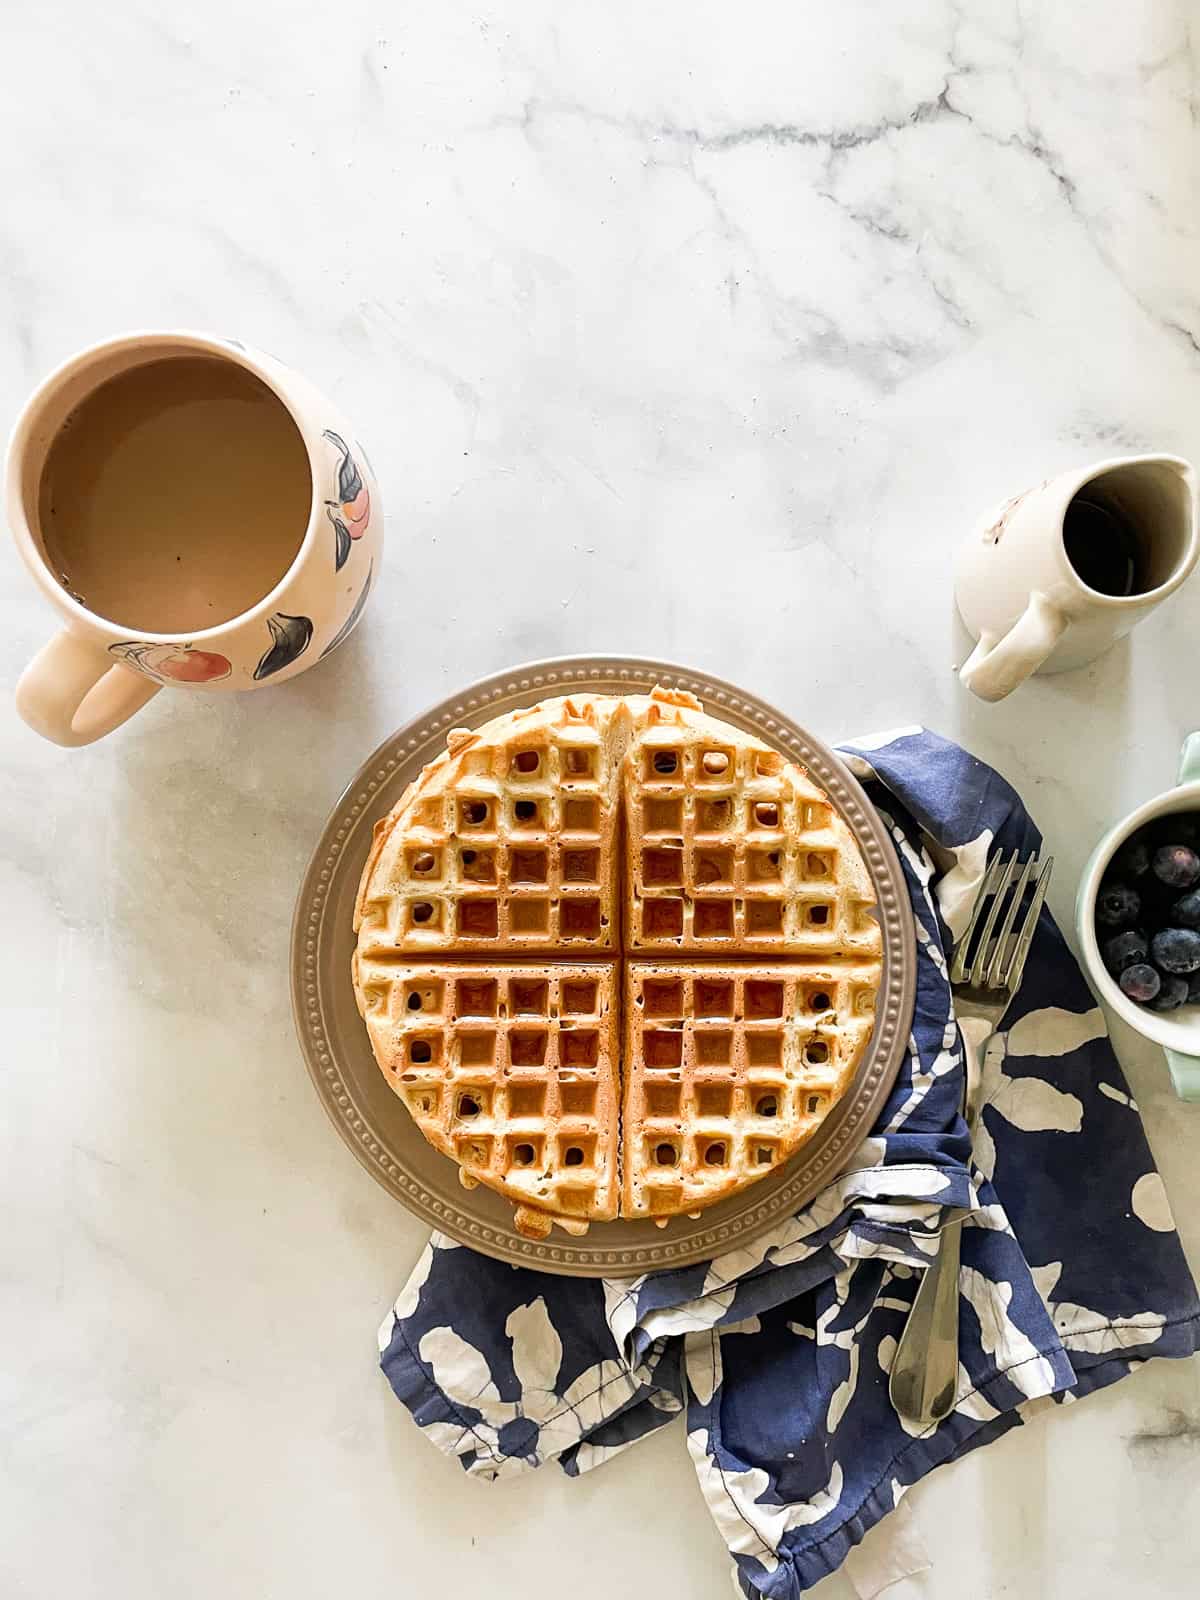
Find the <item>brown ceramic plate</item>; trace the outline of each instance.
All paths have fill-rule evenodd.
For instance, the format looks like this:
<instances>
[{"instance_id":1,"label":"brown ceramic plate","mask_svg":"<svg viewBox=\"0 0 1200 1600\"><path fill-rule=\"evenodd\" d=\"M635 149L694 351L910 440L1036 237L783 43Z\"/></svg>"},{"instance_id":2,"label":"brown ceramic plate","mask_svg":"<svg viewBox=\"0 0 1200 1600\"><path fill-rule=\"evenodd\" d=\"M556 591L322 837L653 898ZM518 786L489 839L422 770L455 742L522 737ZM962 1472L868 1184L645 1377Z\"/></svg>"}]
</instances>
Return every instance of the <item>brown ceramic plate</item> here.
<instances>
[{"instance_id":1,"label":"brown ceramic plate","mask_svg":"<svg viewBox=\"0 0 1200 1600\"><path fill-rule=\"evenodd\" d=\"M584 1276L625 1277L704 1261L731 1248L747 1246L806 1203L839 1173L869 1130L895 1079L909 1037L915 991L915 942L910 901L887 833L856 780L829 748L762 701L704 673L641 658L576 657L530 664L471 685L393 735L366 762L342 796L321 834L301 887L292 936L292 990L297 1029L311 1076L336 1129L374 1179L432 1227L491 1256L547 1271ZM848 1094L794 1159L745 1191L691 1218L675 1217L664 1230L647 1219L594 1224L586 1236L533 1241L515 1232L512 1205L486 1188L462 1189L456 1166L427 1143L383 1078L356 1007L350 973L353 905L375 822L387 814L420 768L438 755L452 726L472 726L555 695L578 691L616 694L646 692L656 684L689 690L709 711L769 743L805 766L838 807L856 836L874 880L883 935L883 973L873 1036Z\"/></svg>"}]
</instances>

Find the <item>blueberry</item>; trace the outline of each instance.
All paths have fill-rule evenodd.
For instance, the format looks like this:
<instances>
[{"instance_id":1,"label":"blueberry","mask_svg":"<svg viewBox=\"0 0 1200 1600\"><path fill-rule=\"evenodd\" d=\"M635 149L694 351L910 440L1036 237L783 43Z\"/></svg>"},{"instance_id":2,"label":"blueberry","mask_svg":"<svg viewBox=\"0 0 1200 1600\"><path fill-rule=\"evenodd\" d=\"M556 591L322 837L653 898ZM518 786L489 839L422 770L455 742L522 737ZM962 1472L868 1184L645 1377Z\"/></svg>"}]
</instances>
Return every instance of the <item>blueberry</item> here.
<instances>
[{"instance_id":1,"label":"blueberry","mask_svg":"<svg viewBox=\"0 0 1200 1600\"><path fill-rule=\"evenodd\" d=\"M1192 1004L1200 1003L1200 969L1198 971L1188 976L1188 986L1187 1003Z\"/></svg>"},{"instance_id":2,"label":"blueberry","mask_svg":"<svg viewBox=\"0 0 1200 1600\"><path fill-rule=\"evenodd\" d=\"M1200 889L1192 891L1176 900L1172 905L1170 920L1172 926L1200 929Z\"/></svg>"},{"instance_id":3,"label":"blueberry","mask_svg":"<svg viewBox=\"0 0 1200 1600\"><path fill-rule=\"evenodd\" d=\"M1101 888L1097 896L1095 914L1097 923L1102 926L1115 928L1129 925L1137 919L1141 904L1138 892L1119 882Z\"/></svg>"},{"instance_id":4,"label":"blueberry","mask_svg":"<svg viewBox=\"0 0 1200 1600\"><path fill-rule=\"evenodd\" d=\"M1110 864L1110 868L1118 876L1124 878L1141 878L1150 868L1150 854L1147 844L1140 837L1136 836L1128 841L1118 850Z\"/></svg>"},{"instance_id":5,"label":"blueberry","mask_svg":"<svg viewBox=\"0 0 1200 1600\"><path fill-rule=\"evenodd\" d=\"M1163 981L1153 967L1143 963L1137 963L1124 968L1119 977L1119 986L1124 994L1130 999L1140 1003L1148 1003L1158 995Z\"/></svg>"},{"instance_id":6,"label":"blueberry","mask_svg":"<svg viewBox=\"0 0 1200 1600\"><path fill-rule=\"evenodd\" d=\"M1151 932L1163 927L1177 925L1171 912L1175 902L1181 897L1178 889L1169 888L1153 875L1149 874L1140 882L1138 891L1142 904L1139 924Z\"/></svg>"},{"instance_id":7,"label":"blueberry","mask_svg":"<svg viewBox=\"0 0 1200 1600\"><path fill-rule=\"evenodd\" d=\"M1172 888L1188 889L1200 879L1200 856L1186 844L1165 844L1156 850L1153 857L1153 872L1158 879Z\"/></svg>"},{"instance_id":8,"label":"blueberry","mask_svg":"<svg viewBox=\"0 0 1200 1600\"><path fill-rule=\"evenodd\" d=\"M1168 976L1163 979L1157 995L1148 1003L1152 1010L1161 1012L1172 1011L1184 1003L1187 999L1189 987L1186 979L1178 976Z\"/></svg>"},{"instance_id":9,"label":"blueberry","mask_svg":"<svg viewBox=\"0 0 1200 1600\"><path fill-rule=\"evenodd\" d=\"M1162 972L1173 974L1188 974L1200 968L1200 932L1184 928L1167 927L1153 936L1151 943L1152 961Z\"/></svg>"},{"instance_id":10,"label":"blueberry","mask_svg":"<svg viewBox=\"0 0 1200 1600\"><path fill-rule=\"evenodd\" d=\"M1128 929L1105 941L1102 947L1102 956L1106 966L1112 974L1119 975L1126 967L1146 961L1148 953L1148 943L1144 934L1138 929Z\"/></svg>"},{"instance_id":11,"label":"blueberry","mask_svg":"<svg viewBox=\"0 0 1200 1600\"><path fill-rule=\"evenodd\" d=\"M1158 818L1153 826L1155 840L1164 844L1182 844L1195 848L1200 841L1200 817L1193 813L1174 813Z\"/></svg>"}]
</instances>

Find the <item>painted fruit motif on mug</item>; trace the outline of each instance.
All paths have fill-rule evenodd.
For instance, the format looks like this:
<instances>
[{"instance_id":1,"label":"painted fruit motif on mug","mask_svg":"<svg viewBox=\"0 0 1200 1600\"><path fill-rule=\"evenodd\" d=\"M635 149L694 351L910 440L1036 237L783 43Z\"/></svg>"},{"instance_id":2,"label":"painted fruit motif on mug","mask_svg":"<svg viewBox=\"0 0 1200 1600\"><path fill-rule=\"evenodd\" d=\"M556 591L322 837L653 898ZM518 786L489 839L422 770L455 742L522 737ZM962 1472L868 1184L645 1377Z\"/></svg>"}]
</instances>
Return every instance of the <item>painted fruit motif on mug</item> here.
<instances>
[{"instance_id":1,"label":"painted fruit motif on mug","mask_svg":"<svg viewBox=\"0 0 1200 1600\"><path fill-rule=\"evenodd\" d=\"M335 571L340 571L350 554L352 546L351 535L345 523L332 507L327 504L326 513L333 527L335 535Z\"/></svg>"},{"instance_id":2,"label":"painted fruit motif on mug","mask_svg":"<svg viewBox=\"0 0 1200 1600\"><path fill-rule=\"evenodd\" d=\"M351 611L333 639L325 646L318 659L322 659L341 644L352 630L359 619L365 606L371 586L373 575L373 560L372 558L365 581Z\"/></svg>"},{"instance_id":3,"label":"painted fruit motif on mug","mask_svg":"<svg viewBox=\"0 0 1200 1600\"><path fill-rule=\"evenodd\" d=\"M131 640L109 645L109 651L127 665L159 681L186 684L203 684L215 682L228 677L233 669L227 656L214 651L199 649L190 644L158 643Z\"/></svg>"},{"instance_id":4,"label":"painted fruit motif on mug","mask_svg":"<svg viewBox=\"0 0 1200 1600\"><path fill-rule=\"evenodd\" d=\"M353 542L361 538L368 528L370 517L370 493L349 447L337 432L326 429L323 435L339 452L341 459L338 469L337 500L326 502L327 514L335 532L335 570L340 570L349 556Z\"/></svg>"},{"instance_id":5,"label":"painted fruit motif on mug","mask_svg":"<svg viewBox=\"0 0 1200 1600\"><path fill-rule=\"evenodd\" d=\"M313 636L313 623L308 617L276 612L266 620L273 642L261 658L253 674L255 680L259 682L290 665L305 652Z\"/></svg>"}]
</instances>

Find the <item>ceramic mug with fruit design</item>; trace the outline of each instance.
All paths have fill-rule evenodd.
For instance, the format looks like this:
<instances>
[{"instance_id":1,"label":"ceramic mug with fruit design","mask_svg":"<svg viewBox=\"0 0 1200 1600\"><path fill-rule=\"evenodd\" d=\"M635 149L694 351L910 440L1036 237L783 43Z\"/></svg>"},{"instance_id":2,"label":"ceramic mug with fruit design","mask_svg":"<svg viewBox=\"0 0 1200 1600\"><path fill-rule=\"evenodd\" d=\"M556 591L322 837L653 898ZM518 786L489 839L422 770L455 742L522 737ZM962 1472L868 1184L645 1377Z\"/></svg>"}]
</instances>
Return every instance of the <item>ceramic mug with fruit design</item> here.
<instances>
[{"instance_id":1,"label":"ceramic mug with fruit design","mask_svg":"<svg viewBox=\"0 0 1200 1600\"><path fill-rule=\"evenodd\" d=\"M1182 1100L1200 1102L1200 1005L1186 1003L1173 1011L1157 1012L1127 996L1104 962L1096 921L1097 896L1116 853L1148 824L1157 823L1162 844L1169 844L1170 818L1186 814L1200 820L1200 733L1192 733L1182 745L1177 786L1145 802L1110 830L1095 848L1081 876L1076 903L1076 929L1085 970L1095 994L1137 1032L1163 1046L1175 1091ZM1186 891L1181 884L1176 892L1182 895Z\"/></svg>"},{"instance_id":2,"label":"ceramic mug with fruit design","mask_svg":"<svg viewBox=\"0 0 1200 1600\"><path fill-rule=\"evenodd\" d=\"M234 340L187 333L142 333L105 341L70 359L39 386L15 424L6 461L6 508L15 542L38 587L62 618L63 628L34 658L17 684L16 707L31 728L61 746L87 745L118 727L163 687L220 692L252 689L293 677L331 652L358 622L382 561L382 510L376 481L352 430L329 402L300 374Z\"/></svg>"}]
</instances>

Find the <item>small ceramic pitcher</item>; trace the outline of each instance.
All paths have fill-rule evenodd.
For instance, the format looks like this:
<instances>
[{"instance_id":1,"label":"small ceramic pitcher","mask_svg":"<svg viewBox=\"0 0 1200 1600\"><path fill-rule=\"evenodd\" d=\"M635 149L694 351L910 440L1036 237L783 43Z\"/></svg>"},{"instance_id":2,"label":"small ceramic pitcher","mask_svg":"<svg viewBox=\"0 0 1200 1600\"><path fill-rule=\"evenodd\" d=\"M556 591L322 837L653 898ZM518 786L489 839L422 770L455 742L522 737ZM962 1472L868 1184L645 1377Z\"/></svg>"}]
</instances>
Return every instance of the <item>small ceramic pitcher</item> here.
<instances>
[{"instance_id":1,"label":"small ceramic pitcher","mask_svg":"<svg viewBox=\"0 0 1200 1600\"><path fill-rule=\"evenodd\" d=\"M1061 475L1015 497L984 521L959 554L954 595L964 624L978 644L960 671L963 684L985 701L1002 699L1034 672L1057 672L1084 665L1102 653L1183 583L1196 564L1195 475L1189 462L1166 454L1113 459ZM1136 573L1131 560L1127 592L1102 592L1087 581L1088 564L1071 558L1063 531L1072 508L1093 512L1102 535L1107 522L1137 543Z\"/></svg>"},{"instance_id":2,"label":"small ceramic pitcher","mask_svg":"<svg viewBox=\"0 0 1200 1600\"><path fill-rule=\"evenodd\" d=\"M1181 748L1177 786L1143 803L1116 825L1100 840L1083 870L1076 899L1076 931L1086 974L1096 995L1137 1032L1163 1046L1176 1094L1183 1100L1200 1102L1200 1006L1185 1006L1173 1012L1155 1013L1127 998L1102 961L1095 924L1096 897L1109 862L1125 840L1145 824L1161 816L1185 812L1200 813L1200 733L1192 733Z\"/></svg>"},{"instance_id":3,"label":"small ceramic pitcher","mask_svg":"<svg viewBox=\"0 0 1200 1600\"><path fill-rule=\"evenodd\" d=\"M348 423L310 383L275 359L233 340L185 333L143 333L99 343L66 362L39 386L16 423L6 461L6 508L12 535L34 581L62 620L62 631L35 656L17 684L18 713L37 732L61 746L84 746L117 728L162 688L226 692L279 683L316 663L344 640L360 618L381 563L383 526L379 491L365 455ZM50 447L74 409L101 384L143 363L197 354L233 363L255 375L287 409L303 440L312 485L307 524L292 563L274 588L242 613L218 625L188 634L141 632L135 634L88 609L51 567L39 525L39 484Z\"/></svg>"}]
</instances>

